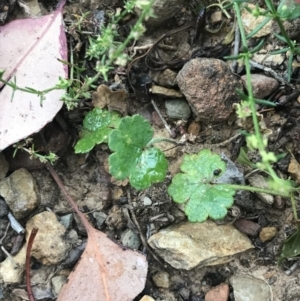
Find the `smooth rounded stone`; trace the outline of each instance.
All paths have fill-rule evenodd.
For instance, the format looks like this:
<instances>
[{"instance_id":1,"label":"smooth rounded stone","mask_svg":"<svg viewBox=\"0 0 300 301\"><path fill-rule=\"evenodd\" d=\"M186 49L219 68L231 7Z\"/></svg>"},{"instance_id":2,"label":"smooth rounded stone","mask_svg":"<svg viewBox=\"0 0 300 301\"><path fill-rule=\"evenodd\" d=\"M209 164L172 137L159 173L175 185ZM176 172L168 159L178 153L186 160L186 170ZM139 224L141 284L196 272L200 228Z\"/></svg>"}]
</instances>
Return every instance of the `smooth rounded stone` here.
<instances>
[{"instance_id":1,"label":"smooth rounded stone","mask_svg":"<svg viewBox=\"0 0 300 301\"><path fill-rule=\"evenodd\" d=\"M59 275L52 278L51 281L52 292L55 297L57 297L62 287L67 281L67 276L63 275Z\"/></svg>"},{"instance_id":2,"label":"smooth rounded stone","mask_svg":"<svg viewBox=\"0 0 300 301\"><path fill-rule=\"evenodd\" d=\"M41 263L46 265L59 263L67 257L70 247L68 243L64 238L66 233L66 228L58 221L56 216L54 213L45 211L38 214L34 216L27 222L26 227L26 241L28 242L29 237L32 230L35 227L39 229L37 234L32 248L31 255L41 262Z\"/></svg>"},{"instance_id":3,"label":"smooth rounded stone","mask_svg":"<svg viewBox=\"0 0 300 301\"><path fill-rule=\"evenodd\" d=\"M4 198L6 202L16 219L20 219L26 217L31 213L39 206L40 202L37 185L35 180L29 172L25 169L21 168L21 169L15 171L8 177L0 181L0 195Z\"/></svg>"},{"instance_id":4,"label":"smooth rounded stone","mask_svg":"<svg viewBox=\"0 0 300 301\"><path fill-rule=\"evenodd\" d=\"M233 103L240 103L240 98L236 92L236 89L242 89L243 87L242 83L237 76L233 75L228 65L221 60L209 58L195 58L186 63L182 69L179 72L176 79L180 89L186 98L190 106L197 117L202 120L206 120L218 122L227 120L233 112Z\"/></svg>"},{"instance_id":5,"label":"smooth rounded stone","mask_svg":"<svg viewBox=\"0 0 300 301\"><path fill-rule=\"evenodd\" d=\"M260 225L250 220L242 219L237 219L234 223L234 225L238 230L247 235L254 237L256 237L261 227Z\"/></svg>"},{"instance_id":6,"label":"smooth rounded stone","mask_svg":"<svg viewBox=\"0 0 300 301\"><path fill-rule=\"evenodd\" d=\"M205 294L205 301L227 301L229 297L229 287L227 284L223 283L213 288Z\"/></svg>"},{"instance_id":7,"label":"smooth rounded stone","mask_svg":"<svg viewBox=\"0 0 300 301\"><path fill-rule=\"evenodd\" d=\"M129 228L129 230L125 232L121 239L121 241L123 245L132 249L136 250L140 247L141 243L141 241L138 235L131 230Z\"/></svg>"},{"instance_id":8,"label":"smooth rounded stone","mask_svg":"<svg viewBox=\"0 0 300 301\"><path fill-rule=\"evenodd\" d=\"M193 223L187 222L167 228L161 230L157 233L151 236L147 243L167 262L175 268L178 269L190 270L197 266L202 267L225 263L230 261L234 255L254 248L249 238L240 232L231 225L218 225L211 220L201 223Z\"/></svg>"},{"instance_id":9,"label":"smooth rounded stone","mask_svg":"<svg viewBox=\"0 0 300 301\"><path fill-rule=\"evenodd\" d=\"M180 119L186 120L190 117L191 113L191 111L190 107L187 103L186 101L178 99L171 99L165 101L166 112L167 116L171 119L177 119L182 120Z\"/></svg>"},{"instance_id":10,"label":"smooth rounded stone","mask_svg":"<svg viewBox=\"0 0 300 301\"><path fill-rule=\"evenodd\" d=\"M9 211L9 209L6 202L5 201L5 200L0 197L0 218L1 218L7 215Z\"/></svg>"},{"instance_id":11,"label":"smooth rounded stone","mask_svg":"<svg viewBox=\"0 0 300 301\"><path fill-rule=\"evenodd\" d=\"M142 199L143 205L146 206L151 206L152 205L152 201L148 196L144 196Z\"/></svg>"},{"instance_id":12,"label":"smooth rounded stone","mask_svg":"<svg viewBox=\"0 0 300 301\"><path fill-rule=\"evenodd\" d=\"M6 175L9 169L9 165L6 159L4 154L0 152L0 180L2 180Z\"/></svg>"},{"instance_id":13,"label":"smooth rounded stone","mask_svg":"<svg viewBox=\"0 0 300 301\"><path fill-rule=\"evenodd\" d=\"M169 274L167 272L161 271L152 276L152 279L157 287L162 288L169 288L170 284Z\"/></svg>"},{"instance_id":14,"label":"smooth rounded stone","mask_svg":"<svg viewBox=\"0 0 300 301\"><path fill-rule=\"evenodd\" d=\"M254 97L262 99L269 95L275 90L276 90L279 85L278 81L275 79L271 77L266 76L262 74L251 74L251 83L253 91ZM242 75L244 76L241 76L241 79L245 88L247 89L247 79L246 75Z\"/></svg>"},{"instance_id":15,"label":"smooth rounded stone","mask_svg":"<svg viewBox=\"0 0 300 301\"><path fill-rule=\"evenodd\" d=\"M255 278L249 275L236 275L238 276L233 276L229 279L230 283L233 288L234 300L237 301L246 301L244 300L251 301L266 300L271 300L271 296L270 289L269 285L264 281L260 279Z\"/></svg>"},{"instance_id":16,"label":"smooth rounded stone","mask_svg":"<svg viewBox=\"0 0 300 301\"><path fill-rule=\"evenodd\" d=\"M163 1L159 0L155 0L152 6L153 13L156 17L150 17L149 19L144 21L146 27L151 26L157 26L174 16L182 7L184 0L165 0ZM138 15L139 16L142 12L140 8L136 7L135 6L135 11Z\"/></svg>"},{"instance_id":17,"label":"smooth rounded stone","mask_svg":"<svg viewBox=\"0 0 300 301\"><path fill-rule=\"evenodd\" d=\"M264 16L254 17L252 13L245 9L242 10L242 15L241 17L244 29L247 35L251 32L259 25L264 21L265 17ZM257 32L253 37L254 38L259 38L271 34L272 31L273 21L272 19L271 21L264 25L262 29ZM251 4L248 3L247 6L251 9L255 9L256 7L255 5Z\"/></svg>"},{"instance_id":18,"label":"smooth rounded stone","mask_svg":"<svg viewBox=\"0 0 300 301\"><path fill-rule=\"evenodd\" d=\"M13 256L14 263L12 262L10 258L7 257L4 261L0 263L0 284L4 284L7 285L11 284L20 283L23 277L24 271L25 271L26 249L26 245L24 245L21 249L17 254L17 255ZM15 263L16 265L13 264Z\"/></svg>"},{"instance_id":19,"label":"smooth rounded stone","mask_svg":"<svg viewBox=\"0 0 300 301\"><path fill-rule=\"evenodd\" d=\"M71 226L74 219L73 214L68 214L66 215L60 216L59 219L60 223L67 229L69 229Z\"/></svg>"},{"instance_id":20,"label":"smooth rounded stone","mask_svg":"<svg viewBox=\"0 0 300 301\"><path fill-rule=\"evenodd\" d=\"M103 212L95 211L94 213L93 211L93 216L96 220L98 230L99 228L100 230L103 225L107 217L107 215Z\"/></svg>"},{"instance_id":21,"label":"smooth rounded stone","mask_svg":"<svg viewBox=\"0 0 300 301\"><path fill-rule=\"evenodd\" d=\"M266 242L272 240L278 233L278 231L275 226L274 228L273 226L271 227L266 227L262 228L260 232L259 237L262 242Z\"/></svg>"}]
</instances>

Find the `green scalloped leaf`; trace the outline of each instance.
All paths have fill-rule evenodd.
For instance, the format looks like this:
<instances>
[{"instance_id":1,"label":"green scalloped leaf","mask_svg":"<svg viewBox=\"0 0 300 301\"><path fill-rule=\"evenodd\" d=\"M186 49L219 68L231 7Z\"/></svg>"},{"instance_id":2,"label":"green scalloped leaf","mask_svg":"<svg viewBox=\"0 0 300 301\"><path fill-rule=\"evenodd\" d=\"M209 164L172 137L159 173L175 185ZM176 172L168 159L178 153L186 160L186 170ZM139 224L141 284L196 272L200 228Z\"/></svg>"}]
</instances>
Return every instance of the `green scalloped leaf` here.
<instances>
[{"instance_id":1,"label":"green scalloped leaf","mask_svg":"<svg viewBox=\"0 0 300 301\"><path fill-rule=\"evenodd\" d=\"M108 143L109 147L114 153L109 156L109 172L117 179L122 179L129 178L129 181L132 186L137 189L144 189L151 186L152 183L163 181L166 175L167 167L168 164L162 151L155 148L144 149L148 142L152 139L153 131L148 121L138 115L133 115L135 116L123 118L118 128L112 131L109 136Z\"/></svg>"},{"instance_id":2,"label":"green scalloped leaf","mask_svg":"<svg viewBox=\"0 0 300 301\"><path fill-rule=\"evenodd\" d=\"M108 136L112 130L118 126L121 120L119 114L113 111L112 112L98 108L96 108L89 112L85 117L83 121L83 130L81 134L82 136L75 146L75 153L86 153L92 150L96 144L99 144L108 141Z\"/></svg>"},{"instance_id":3,"label":"green scalloped leaf","mask_svg":"<svg viewBox=\"0 0 300 301\"><path fill-rule=\"evenodd\" d=\"M209 150L203 150L196 154L185 156L181 168L182 173L175 175L167 191L176 203L186 203L185 212L191 222L204 222L208 217L215 220L223 219L227 213L227 209L233 205L233 195L235 194L235 190L226 186L226 184L213 184L213 181L222 175L226 168L226 163L222 161L219 155L213 153Z\"/></svg>"}]
</instances>

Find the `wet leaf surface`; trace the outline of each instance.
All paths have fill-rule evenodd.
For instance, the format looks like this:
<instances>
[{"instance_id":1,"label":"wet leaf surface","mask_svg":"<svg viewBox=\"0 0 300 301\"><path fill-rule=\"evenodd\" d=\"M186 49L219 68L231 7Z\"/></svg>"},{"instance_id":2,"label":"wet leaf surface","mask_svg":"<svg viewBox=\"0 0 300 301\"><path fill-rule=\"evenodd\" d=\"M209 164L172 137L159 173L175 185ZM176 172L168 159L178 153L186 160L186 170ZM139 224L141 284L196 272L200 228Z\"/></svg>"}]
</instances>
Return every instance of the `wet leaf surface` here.
<instances>
[{"instance_id":1,"label":"wet leaf surface","mask_svg":"<svg viewBox=\"0 0 300 301\"><path fill-rule=\"evenodd\" d=\"M110 172L115 178L121 180L128 177L131 185L137 189L144 189L150 186L154 182L160 182L166 177L167 161L162 151L156 148L144 149L147 143L152 139L153 131L148 121L138 115L134 115L133 117L127 117L122 120L118 129L112 131L109 137L109 147L112 151L116 151L109 157Z\"/></svg>"},{"instance_id":2,"label":"wet leaf surface","mask_svg":"<svg viewBox=\"0 0 300 301\"><path fill-rule=\"evenodd\" d=\"M227 208L231 207L233 203L233 197L235 190L226 187L222 185L216 185L212 184L212 181L224 173L226 165L217 154L213 154L210 150L202 150L198 154L185 156L181 168L182 173L175 174L171 184L168 189L169 194L170 194L175 202L180 203L186 203L185 212L191 222L203 222L209 217L216 220L224 218L227 213Z\"/></svg>"}]
</instances>

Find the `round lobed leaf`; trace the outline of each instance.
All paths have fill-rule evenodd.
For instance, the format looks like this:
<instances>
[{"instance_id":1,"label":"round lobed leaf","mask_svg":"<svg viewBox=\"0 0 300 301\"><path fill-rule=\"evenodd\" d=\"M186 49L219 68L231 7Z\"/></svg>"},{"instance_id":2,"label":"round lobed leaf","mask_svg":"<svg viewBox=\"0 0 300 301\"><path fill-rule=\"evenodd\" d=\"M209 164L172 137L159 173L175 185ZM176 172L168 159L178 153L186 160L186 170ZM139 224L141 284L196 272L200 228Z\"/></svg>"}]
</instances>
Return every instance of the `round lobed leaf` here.
<instances>
[{"instance_id":1,"label":"round lobed leaf","mask_svg":"<svg viewBox=\"0 0 300 301\"><path fill-rule=\"evenodd\" d=\"M75 146L75 153L85 153L91 151L95 145L108 141L108 136L112 130L114 128L118 126L121 119L118 113L100 109L101 108L96 108L88 113L85 117L83 122L83 126L84 130L81 132L82 136Z\"/></svg>"},{"instance_id":2,"label":"round lobed leaf","mask_svg":"<svg viewBox=\"0 0 300 301\"><path fill-rule=\"evenodd\" d=\"M213 184L214 180L222 175L227 165L222 161L219 155L213 153L209 150L202 150L198 154L185 156L181 168L184 173L180 173L174 176L171 184L168 189L168 192L175 202L180 203L186 203L185 212L191 222L203 222L209 217L216 220L224 218L227 212L227 210L233 203L233 197L235 190L227 187L225 184Z\"/></svg>"},{"instance_id":3,"label":"round lobed leaf","mask_svg":"<svg viewBox=\"0 0 300 301\"><path fill-rule=\"evenodd\" d=\"M109 156L109 172L117 179L122 179L129 178L130 184L137 189L144 189L152 185L151 183L162 181L166 177L167 161L162 151L155 148L144 149L148 142L152 139L153 131L148 121L138 115L133 115L135 116L123 118L118 128L112 131L109 136L108 143L111 150L116 152Z\"/></svg>"}]
</instances>

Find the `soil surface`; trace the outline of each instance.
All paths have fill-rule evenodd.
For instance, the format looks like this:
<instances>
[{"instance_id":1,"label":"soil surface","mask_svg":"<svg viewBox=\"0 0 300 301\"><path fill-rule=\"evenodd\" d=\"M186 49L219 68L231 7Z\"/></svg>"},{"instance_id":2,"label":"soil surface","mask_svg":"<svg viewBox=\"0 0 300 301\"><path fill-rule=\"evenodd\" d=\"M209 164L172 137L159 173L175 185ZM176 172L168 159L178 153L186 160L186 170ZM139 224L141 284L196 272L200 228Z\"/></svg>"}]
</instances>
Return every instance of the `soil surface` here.
<instances>
[{"instance_id":1,"label":"soil surface","mask_svg":"<svg viewBox=\"0 0 300 301\"><path fill-rule=\"evenodd\" d=\"M197 153L202 149L209 149L218 154L224 154L238 169L245 183L249 183L253 177L267 175L253 172L250 168L237 162L241 147L245 147L245 140L240 133L241 128L251 131L251 124L241 124L234 113L233 106L239 99L235 93L235 88L243 89L242 75L246 74L242 65L231 72L232 63L219 60L222 56L230 54L233 47L221 43L233 24L233 20L226 20L220 31L214 34L203 29L195 44L193 42L196 30L194 26L167 37L157 51L162 51L158 57L154 53L148 68L142 58L131 67L129 81L124 67L117 66L110 72L108 83L100 79L96 86L104 84L111 89L126 92L125 104L108 104L109 109L118 111L125 115L140 114L152 123L156 136L170 137L152 104L153 99L166 120L173 138L177 140L183 139L185 144L174 147L168 143L163 146L169 162L169 170L165 181L142 191L131 188L127 181L115 181L108 172L108 157L110 153L106 144L97 145L89 154L75 155L74 149L85 114L91 110L95 98L82 100L78 108L69 112L64 108L52 123L46 126L41 135L35 135L36 146L44 139L48 148L56 151L60 158L55 165L55 169L82 212L85 212L92 224L116 242L138 250L146 255L149 267L145 289L135 300L141 300L146 294L157 301L252 300L237 294L241 284L243 293L266 290L255 300L298 301L300 293L298 260L294 259L277 264L284 240L296 231L290 200L281 197L267 198L251 193L237 193L235 203L224 220L216 222L219 226L232 225L238 229L253 246L250 250L236 254L233 249L228 263L210 265L200 264L192 269L176 268L161 257L160 249L150 248L151 252L143 245L141 237L146 241L161 230L187 223L187 219L181 207L175 204L167 193L167 189L185 154ZM4 153L9 164L9 171L6 176L21 168L27 169L36 181L40 205L28 216L17 219L23 227L34 216L45 211L54 212L58 218L72 216L65 237L72 250L82 246L86 240L86 234L79 221L46 169L37 161L31 160L23 153L18 153L16 158L12 158L13 149L8 148ZM300 159L299 103L296 97L275 108L257 107L269 139L269 150L277 154L286 153L285 157L279 160L274 167L279 176L286 179L292 175L287 171L291 158ZM85 60L85 51L89 33L95 35L98 29L100 12L113 12L123 5L117 1L75 1L66 4L64 15L70 47L76 61L86 64L85 75L93 75L96 61ZM159 24L146 24L146 34L134 45L130 45L126 51L133 59L146 52L138 47L153 43L168 31L176 29L197 18L194 12L197 6L196 1L178 1L179 10ZM41 273L46 275L36 300L57 300L48 286L54 276L61 275L60 271L72 268L75 263L65 264L66 259L46 269L42 263L36 260L31 263L32 274ZM284 76L287 60L284 55L283 63L270 66L284 81L266 84L274 89L268 94L258 97L280 102L280 96L290 95L293 90L290 85L285 84ZM18 290L25 290L24 276L20 283L2 286L3 300L24 301ZM119 27L120 39L124 40L137 17L132 13ZM77 16L88 11L92 12L81 33L71 28ZM17 234L10 228L1 244L10 252ZM8 222L4 214L0 221L0 237L4 236ZM172 99L181 100L179 112L165 104ZM217 28L221 23L212 23L212 10L205 16L211 29ZM225 297L220 293L211 298L208 293L220 284ZM152 84L166 89L155 93L149 88L147 80ZM296 69L291 82L294 89L299 83L299 77ZM253 72L274 79L273 75L253 67ZM256 284L250 280L236 284L246 277L251 276L262 281ZM260 159L257 152L251 152L249 158L254 163ZM266 38L269 44L279 44L270 33ZM204 79L198 79L197 68L201 68ZM228 242L235 241L236 236L226 237ZM1 252L0 262L7 257ZM175 64L164 63L179 59ZM167 68L168 76L161 75ZM267 87L258 87L260 93ZM138 80L144 80L143 84L137 85ZM266 81L263 77L258 83ZM213 84L218 81L217 89ZM76 239L70 233L76 233ZM213 68L218 68L216 75Z\"/></svg>"}]
</instances>

